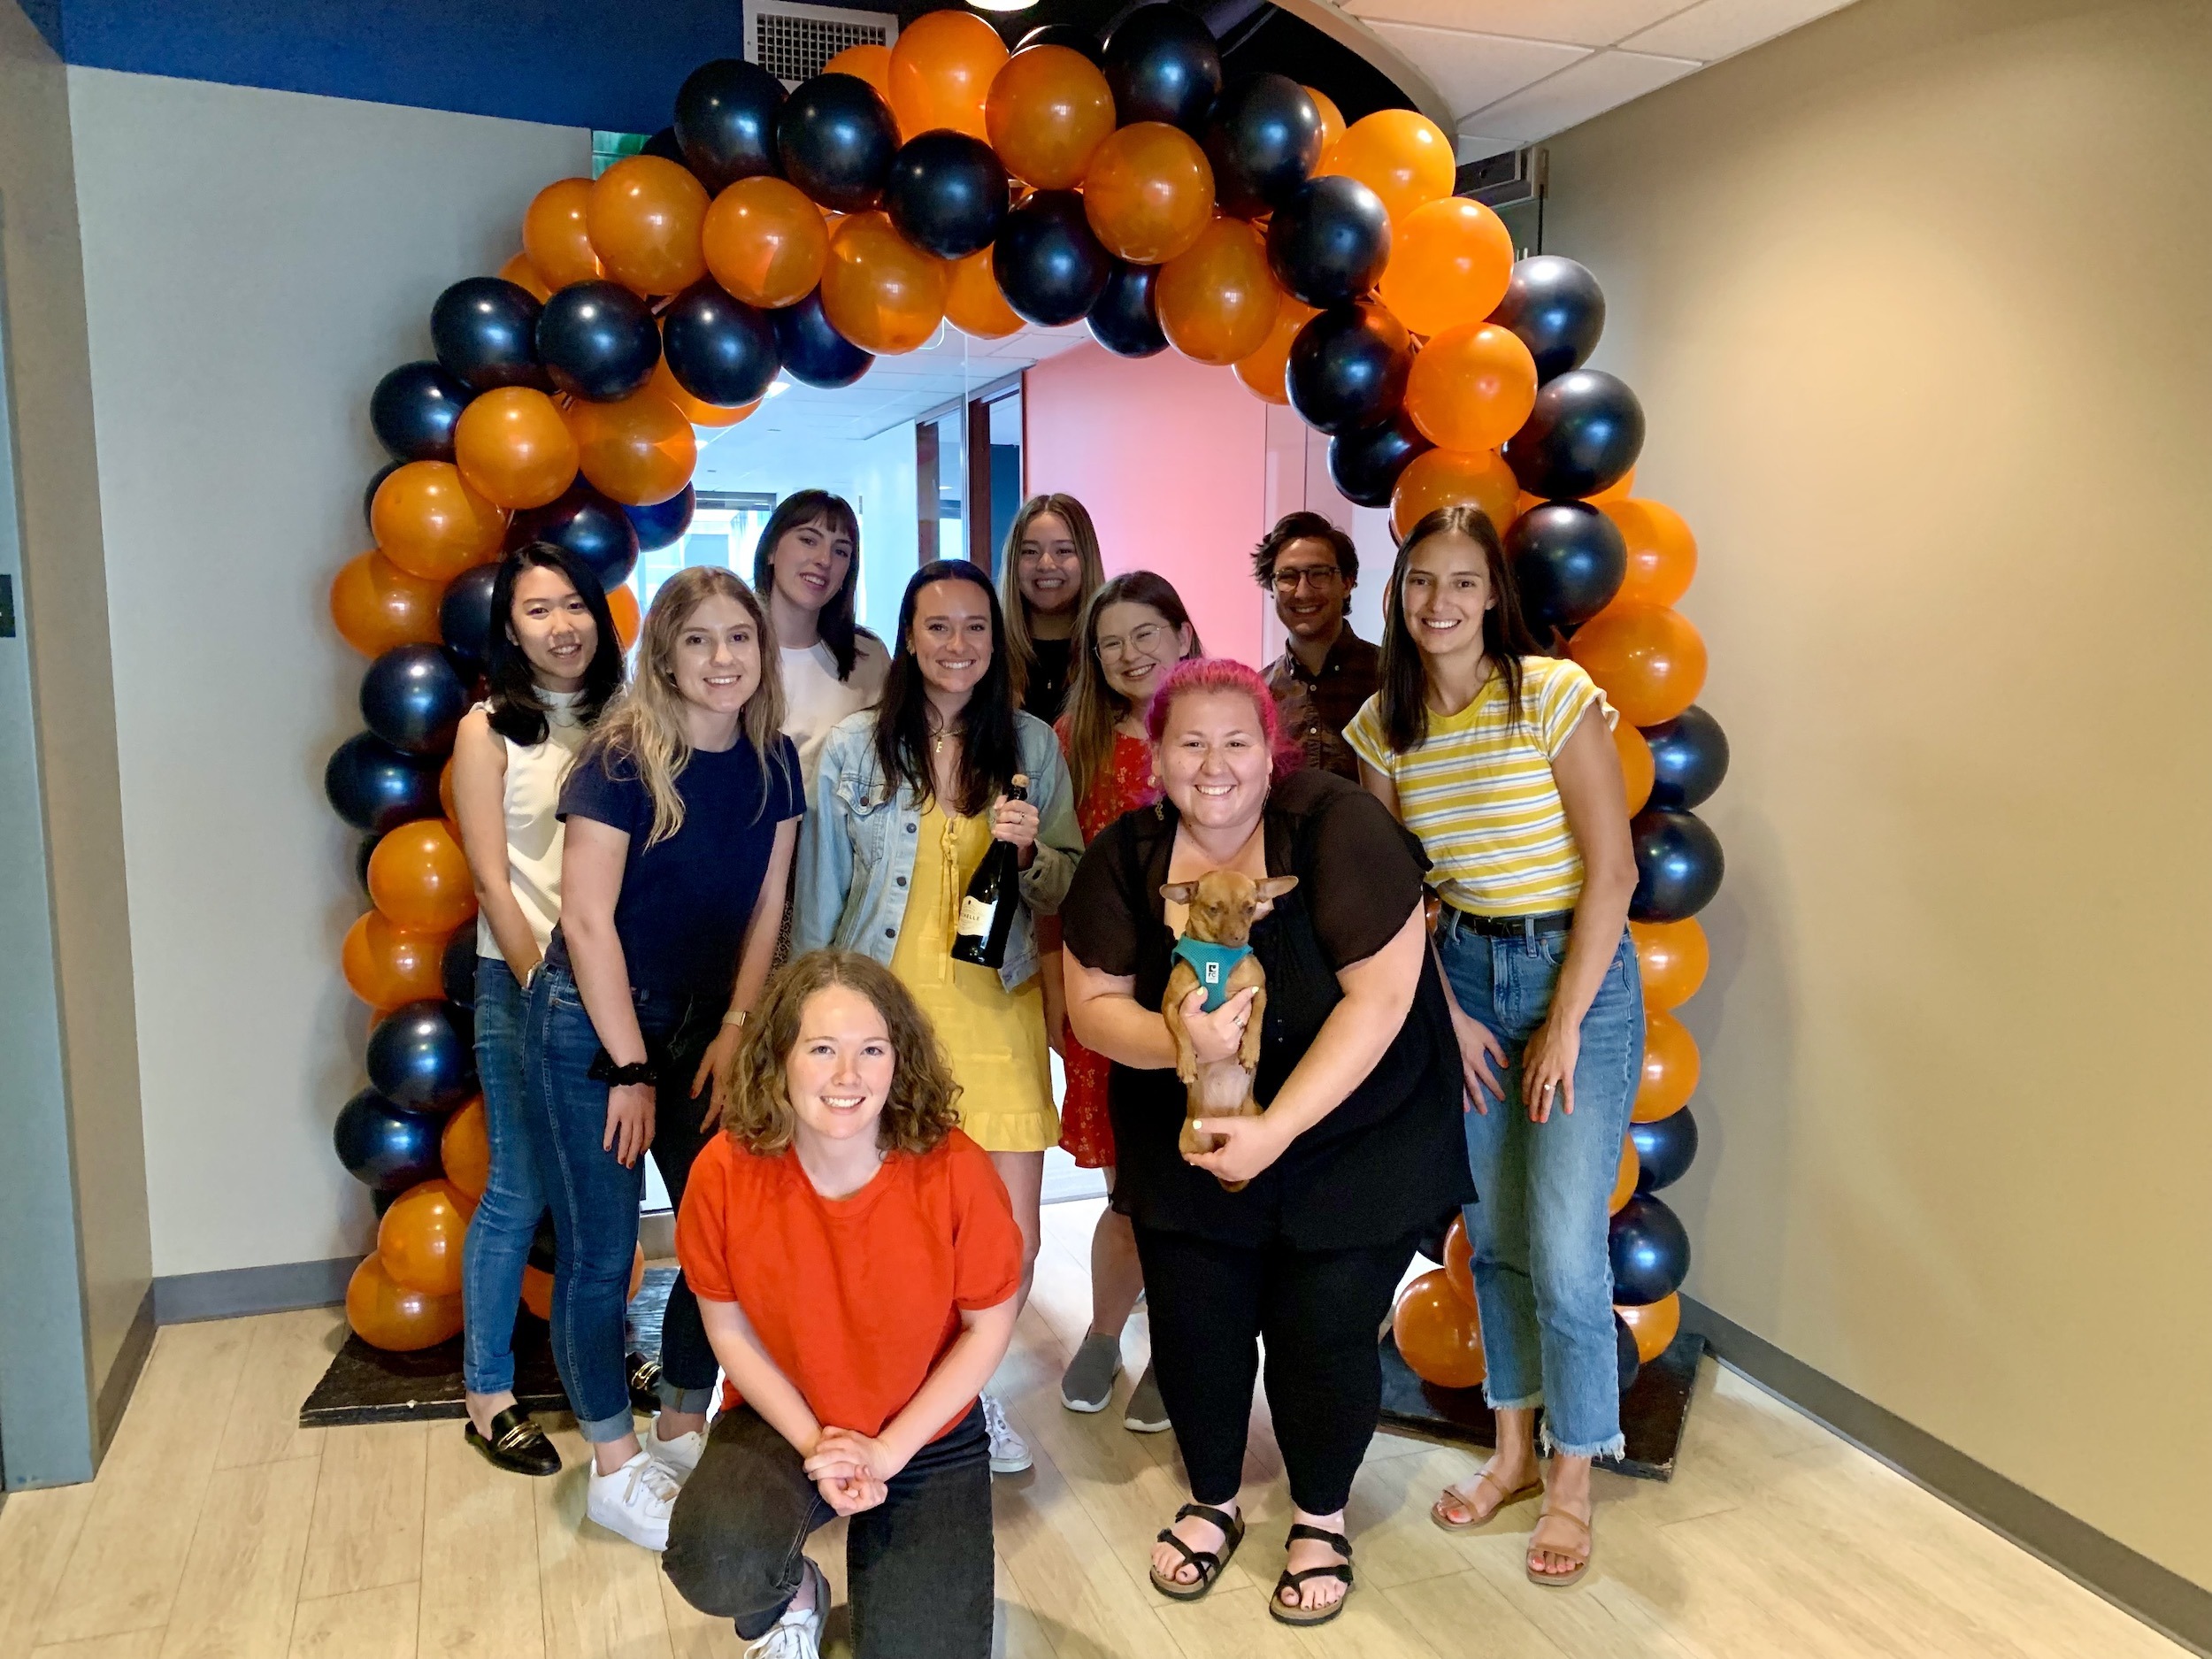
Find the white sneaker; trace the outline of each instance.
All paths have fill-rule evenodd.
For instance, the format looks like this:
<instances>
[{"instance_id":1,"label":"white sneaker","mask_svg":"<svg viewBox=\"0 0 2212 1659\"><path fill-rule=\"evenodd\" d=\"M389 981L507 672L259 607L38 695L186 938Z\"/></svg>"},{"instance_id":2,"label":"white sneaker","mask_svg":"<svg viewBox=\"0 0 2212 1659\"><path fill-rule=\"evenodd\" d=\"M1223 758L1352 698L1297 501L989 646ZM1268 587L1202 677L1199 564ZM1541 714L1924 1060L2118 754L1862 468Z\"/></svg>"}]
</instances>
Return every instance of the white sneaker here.
<instances>
[{"instance_id":1,"label":"white sneaker","mask_svg":"<svg viewBox=\"0 0 2212 1659\"><path fill-rule=\"evenodd\" d=\"M803 1558L806 1577L813 1586L812 1606L806 1609L788 1609L769 1632L743 1648L743 1659L819 1659L819 1644L830 1599L829 1586L822 1572L810 1558Z\"/></svg>"},{"instance_id":2,"label":"white sneaker","mask_svg":"<svg viewBox=\"0 0 2212 1659\"><path fill-rule=\"evenodd\" d=\"M993 1475L1012 1475L1032 1469L1033 1460L1025 1441L1010 1425L1000 1403L987 1393L979 1395L989 1441L989 1463Z\"/></svg>"},{"instance_id":3,"label":"white sneaker","mask_svg":"<svg viewBox=\"0 0 2212 1659\"><path fill-rule=\"evenodd\" d=\"M670 1439L663 1439L656 1432L644 1436L644 1445L655 1462L673 1477L680 1486L695 1471L703 1453L707 1438L703 1431L690 1431Z\"/></svg>"},{"instance_id":4,"label":"white sneaker","mask_svg":"<svg viewBox=\"0 0 2212 1659\"><path fill-rule=\"evenodd\" d=\"M670 1514L680 1490L680 1481L642 1449L616 1471L603 1475L595 1471L588 1480L585 1517L633 1542L657 1553L666 1548Z\"/></svg>"}]
</instances>

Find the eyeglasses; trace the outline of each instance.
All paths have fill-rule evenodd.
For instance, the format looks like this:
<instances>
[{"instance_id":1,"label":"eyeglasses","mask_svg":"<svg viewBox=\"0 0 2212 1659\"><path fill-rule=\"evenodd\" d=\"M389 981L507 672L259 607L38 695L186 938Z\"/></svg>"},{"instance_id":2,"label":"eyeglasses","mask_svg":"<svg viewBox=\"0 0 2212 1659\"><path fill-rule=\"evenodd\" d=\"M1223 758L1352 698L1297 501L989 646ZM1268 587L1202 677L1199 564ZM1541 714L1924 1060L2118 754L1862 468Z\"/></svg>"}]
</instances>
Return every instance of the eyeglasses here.
<instances>
[{"instance_id":1,"label":"eyeglasses","mask_svg":"<svg viewBox=\"0 0 2212 1659\"><path fill-rule=\"evenodd\" d=\"M1273 588L1278 594L1288 595L1295 592L1302 584L1310 584L1317 590L1327 588L1341 580L1341 572L1336 566L1320 567L1278 568L1271 580Z\"/></svg>"},{"instance_id":2,"label":"eyeglasses","mask_svg":"<svg viewBox=\"0 0 2212 1659\"><path fill-rule=\"evenodd\" d=\"M1171 635L1174 631L1164 624L1148 624L1138 627L1125 640L1119 637L1101 637L1095 642L1095 650L1102 664L1110 660L1118 660L1129 655L1153 655L1163 640Z\"/></svg>"}]
</instances>

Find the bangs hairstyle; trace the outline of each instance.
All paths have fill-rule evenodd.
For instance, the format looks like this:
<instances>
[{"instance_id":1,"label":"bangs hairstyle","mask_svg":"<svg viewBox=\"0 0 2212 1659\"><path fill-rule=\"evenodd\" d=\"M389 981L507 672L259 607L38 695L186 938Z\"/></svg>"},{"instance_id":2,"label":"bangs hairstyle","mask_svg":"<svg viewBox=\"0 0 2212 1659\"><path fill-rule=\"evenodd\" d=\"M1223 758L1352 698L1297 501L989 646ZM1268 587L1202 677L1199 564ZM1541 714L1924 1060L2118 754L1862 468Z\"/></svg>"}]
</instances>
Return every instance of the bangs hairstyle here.
<instances>
[{"instance_id":1,"label":"bangs hairstyle","mask_svg":"<svg viewBox=\"0 0 2212 1659\"><path fill-rule=\"evenodd\" d=\"M995 794L1007 788L1019 764L1016 737L1017 701L1012 687L1002 611L987 572L968 560L941 558L922 565L907 583L899 610L896 645L878 710L875 742L879 767L895 793L900 783L909 787L925 809L934 795L926 687L910 641L920 590L934 582L956 581L972 585L984 596L992 626L991 661L958 718L962 742L958 799L943 803L948 813L965 816L981 811Z\"/></svg>"},{"instance_id":2,"label":"bangs hairstyle","mask_svg":"<svg viewBox=\"0 0 2212 1659\"><path fill-rule=\"evenodd\" d=\"M1386 741L1394 753L1407 753L1425 743L1428 732L1429 672L1404 616L1403 587L1410 556L1425 541L1441 534L1457 534L1475 542L1483 551L1494 603L1482 615L1483 648L1505 687L1509 728L1517 727L1522 718L1523 657L1540 653L1523 617L1512 570L1490 518L1478 507L1454 505L1432 510L1415 524L1399 546L1385 601L1385 624L1379 669L1379 709Z\"/></svg>"},{"instance_id":3,"label":"bangs hairstyle","mask_svg":"<svg viewBox=\"0 0 2212 1659\"><path fill-rule=\"evenodd\" d=\"M999 589L1006 624L1002 633L1016 705L1021 703L1036 665L1027 600L1020 594L1018 572L1019 548L1034 518L1047 513L1057 516L1066 524L1080 560L1080 577L1076 605L1078 615L1103 582L1102 561L1094 526L1087 509L1075 497L1063 494L1047 494L1031 497L1016 514L1002 550Z\"/></svg>"},{"instance_id":4,"label":"bangs hairstyle","mask_svg":"<svg viewBox=\"0 0 2212 1659\"><path fill-rule=\"evenodd\" d=\"M1110 764L1115 726L1133 711L1129 700L1110 687L1096 652L1096 626L1103 611L1117 603L1141 604L1156 611L1173 627L1190 630L1191 642L1186 659L1204 656L1202 644L1175 588L1164 578L1148 571L1125 572L1104 582L1083 606L1076 628L1067 713L1071 768L1075 800L1083 800L1094 781Z\"/></svg>"},{"instance_id":5,"label":"bangs hairstyle","mask_svg":"<svg viewBox=\"0 0 2212 1659\"><path fill-rule=\"evenodd\" d=\"M1359 563L1356 541L1349 534L1320 513L1299 510L1281 518L1253 550L1252 567L1256 582L1264 588L1272 587L1276 564L1282 551L1294 541L1317 540L1331 547L1347 592L1356 586Z\"/></svg>"},{"instance_id":6,"label":"bangs hairstyle","mask_svg":"<svg viewBox=\"0 0 2212 1659\"><path fill-rule=\"evenodd\" d=\"M781 731L786 713L780 662L772 626L757 596L735 572L724 567L694 566L682 569L662 584L642 623L636 673L627 691L606 711L575 764L579 767L609 760L634 770L654 800L654 820L644 846L648 849L678 833L685 820L685 804L675 786L693 753L674 670L680 633L700 605L714 596L733 599L754 623L760 659L760 681L741 709L739 741L750 744L764 772L781 764ZM764 811L771 792L764 790L759 809Z\"/></svg>"},{"instance_id":7,"label":"bangs hairstyle","mask_svg":"<svg viewBox=\"0 0 2212 1659\"><path fill-rule=\"evenodd\" d=\"M803 1007L817 992L841 985L868 999L883 1019L894 1052L894 1075L877 1129L879 1147L887 1153L924 1154L936 1148L958 1124L959 1086L931 1024L906 987L889 969L858 953L822 949L797 957L775 975L724 1075L726 1102L722 1126L751 1153L778 1156L791 1144L798 1118L787 1092L786 1065L800 1038Z\"/></svg>"},{"instance_id":8,"label":"bangs hairstyle","mask_svg":"<svg viewBox=\"0 0 2212 1659\"><path fill-rule=\"evenodd\" d=\"M1146 724L1149 741L1156 749L1162 743L1175 702L1184 695L1235 692L1251 699L1271 757L1272 781L1279 782L1302 765L1302 754L1283 731L1276 703L1263 676L1253 668L1233 659L1193 657L1171 668L1151 702Z\"/></svg>"},{"instance_id":9,"label":"bangs hairstyle","mask_svg":"<svg viewBox=\"0 0 2212 1659\"><path fill-rule=\"evenodd\" d=\"M547 708L537 686L534 669L513 635L511 625L515 586L524 572L533 569L547 569L563 575L583 601L596 626L596 647L585 672L576 712L583 726L592 726L624 684L625 670L622 648L599 580L581 561L564 548L535 541L506 553L495 576L490 602L491 625L486 669L489 726L502 737L526 748L543 743L548 733Z\"/></svg>"},{"instance_id":10,"label":"bangs hairstyle","mask_svg":"<svg viewBox=\"0 0 2212 1659\"><path fill-rule=\"evenodd\" d=\"M817 626L820 639L832 652L840 682L849 680L858 657L857 637L865 633L856 620L856 590L861 571L859 523L854 509L845 499L824 489L811 488L798 491L779 502L763 529L756 547L752 581L756 593L764 596L773 592L773 554L785 534L795 529L820 525L833 537L849 537L854 549L843 582L828 598L818 614Z\"/></svg>"}]
</instances>

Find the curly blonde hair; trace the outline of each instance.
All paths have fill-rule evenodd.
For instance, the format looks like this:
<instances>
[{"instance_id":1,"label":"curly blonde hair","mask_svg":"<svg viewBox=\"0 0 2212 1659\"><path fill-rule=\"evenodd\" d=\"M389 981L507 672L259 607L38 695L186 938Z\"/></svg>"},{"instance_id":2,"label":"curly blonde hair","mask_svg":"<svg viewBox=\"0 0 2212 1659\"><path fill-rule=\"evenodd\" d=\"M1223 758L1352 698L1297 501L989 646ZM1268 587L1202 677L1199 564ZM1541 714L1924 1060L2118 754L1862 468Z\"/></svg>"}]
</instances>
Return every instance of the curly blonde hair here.
<instances>
[{"instance_id":1,"label":"curly blonde hair","mask_svg":"<svg viewBox=\"0 0 2212 1659\"><path fill-rule=\"evenodd\" d=\"M856 952L821 949L795 958L775 975L724 1078L726 1102L722 1126L751 1152L777 1156L791 1144L797 1119L787 1089L785 1065L799 1038L803 1010L813 995L832 986L842 986L867 998L882 1018L894 1049L893 1081L879 1124L878 1144L884 1151L921 1154L934 1149L960 1122L956 1104L961 1091L932 1025L907 988L887 968Z\"/></svg>"}]
</instances>

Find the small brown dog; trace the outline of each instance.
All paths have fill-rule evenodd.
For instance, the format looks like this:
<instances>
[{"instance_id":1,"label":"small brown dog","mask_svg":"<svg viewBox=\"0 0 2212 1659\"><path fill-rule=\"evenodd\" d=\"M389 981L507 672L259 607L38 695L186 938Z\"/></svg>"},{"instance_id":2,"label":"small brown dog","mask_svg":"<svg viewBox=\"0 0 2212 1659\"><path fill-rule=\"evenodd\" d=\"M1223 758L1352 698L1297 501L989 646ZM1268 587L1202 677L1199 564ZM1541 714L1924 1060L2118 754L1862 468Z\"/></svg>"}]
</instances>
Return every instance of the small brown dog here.
<instances>
[{"instance_id":1,"label":"small brown dog","mask_svg":"<svg viewBox=\"0 0 2212 1659\"><path fill-rule=\"evenodd\" d=\"M1164 900L1189 907L1184 934L1178 944L1161 1010L1176 1049L1178 1076L1187 1087L1187 1118L1178 1144L1185 1154L1214 1150L1221 1138L1197 1130L1200 1118L1260 1115L1253 1093L1267 995L1264 971L1249 946L1250 928L1271 910L1274 901L1297 887L1294 875L1256 880L1235 871L1214 870L1194 882L1170 883L1160 889ZM1206 992L1205 1010L1211 1010L1248 987L1255 993L1238 1054L1204 1064L1197 1062L1181 1010L1193 990ZM1238 1191L1247 1183L1223 1181L1226 1190Z\"/></svg>"}]
</instances>

